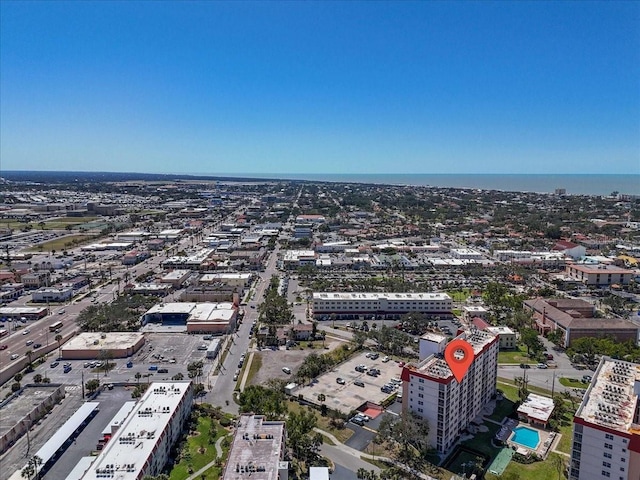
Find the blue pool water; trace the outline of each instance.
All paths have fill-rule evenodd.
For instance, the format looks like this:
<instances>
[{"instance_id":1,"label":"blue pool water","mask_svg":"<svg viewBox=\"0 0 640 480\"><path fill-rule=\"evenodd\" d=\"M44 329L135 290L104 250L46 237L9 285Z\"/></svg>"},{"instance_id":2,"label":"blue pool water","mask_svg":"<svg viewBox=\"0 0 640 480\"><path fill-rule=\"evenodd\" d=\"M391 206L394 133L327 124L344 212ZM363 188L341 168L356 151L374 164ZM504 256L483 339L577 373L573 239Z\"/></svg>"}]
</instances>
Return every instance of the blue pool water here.
<instances>
[{"instance_id":1,"label":"blue pool water","mask_svg":"<svg viewBox=\"0 0 640 480\"><path fill-rule=\"evenodd\" d=\"M523 426L519 426L514 429L513 437L511 437L511 441L519 444L531 449L536 449L540 441L540 437L538 432L528 427Z\"/></svg>"}]
</instances>

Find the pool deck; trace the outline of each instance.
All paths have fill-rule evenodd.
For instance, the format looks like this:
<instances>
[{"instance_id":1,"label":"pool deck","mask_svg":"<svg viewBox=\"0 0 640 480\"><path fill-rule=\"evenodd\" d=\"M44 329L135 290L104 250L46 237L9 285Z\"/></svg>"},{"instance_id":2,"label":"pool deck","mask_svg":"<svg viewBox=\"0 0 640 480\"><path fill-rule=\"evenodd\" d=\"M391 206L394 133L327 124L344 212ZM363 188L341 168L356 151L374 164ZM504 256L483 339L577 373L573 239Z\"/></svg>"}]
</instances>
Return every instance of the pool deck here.
<instances>
[{"instance_id":1,"label":"pool deck","mask_svg":"<svg viewBox=\"0 0 640 480\"><path fill-rule=\"evenodd\" d=\"M553 446L559 439L561 435L559 433L546 430L539 429L527 423L520 422L513 419L507 419L502 428L498 433L496 437L503 441L510 447L514 449L519 453L526 455L532 452L543 458L547 457ZM514 430L518 427L525 427L538 433L539 437L539 442L535 448L531 448L519 443L513 441L512 439L515 435Z\"/></svg>"}]
</instances>

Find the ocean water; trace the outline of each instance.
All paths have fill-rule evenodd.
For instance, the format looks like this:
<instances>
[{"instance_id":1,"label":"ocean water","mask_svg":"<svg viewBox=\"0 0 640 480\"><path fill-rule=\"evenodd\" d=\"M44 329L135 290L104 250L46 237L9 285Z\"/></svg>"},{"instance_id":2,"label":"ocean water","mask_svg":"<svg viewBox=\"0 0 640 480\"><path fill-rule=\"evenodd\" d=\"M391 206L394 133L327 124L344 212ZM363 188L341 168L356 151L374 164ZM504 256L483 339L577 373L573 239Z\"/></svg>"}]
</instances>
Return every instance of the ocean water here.
<instances>
[{"instance_id":1,"label":"ocean water","mask_svg":"<svg viewBox=\"0 0 640 480\"><path fill-rule=\"evenodd\" d=\"M459 174L280 174L249 173L245 174L226 174L225 176L233 177L282 179L353 183L426 186L496 190L519 192L553 193L557 189L565 189L568 195L609 195L613 192L618 192L623 194L640 195L640 174L628 174L624 175L614 174Z\"/></svg>"}]
</instances>

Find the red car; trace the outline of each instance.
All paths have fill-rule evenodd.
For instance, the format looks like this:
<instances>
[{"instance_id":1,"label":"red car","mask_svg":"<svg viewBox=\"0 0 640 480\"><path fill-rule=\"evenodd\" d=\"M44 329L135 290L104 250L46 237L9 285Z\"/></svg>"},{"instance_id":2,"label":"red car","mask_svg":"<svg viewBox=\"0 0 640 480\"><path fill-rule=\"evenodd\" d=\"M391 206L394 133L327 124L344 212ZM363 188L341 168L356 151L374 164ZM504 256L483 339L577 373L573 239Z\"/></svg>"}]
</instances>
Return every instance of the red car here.
<instances>
[{"instance_id":1,"label":"red car","mask_svg":"<svg viewBox=\"0 0 640 480\"><path fill-rule=\"evenodd\" d=\"M8 348L8 346L6 345L0 345L0 350L4 350Z\"/></svg>"}]
</instances>

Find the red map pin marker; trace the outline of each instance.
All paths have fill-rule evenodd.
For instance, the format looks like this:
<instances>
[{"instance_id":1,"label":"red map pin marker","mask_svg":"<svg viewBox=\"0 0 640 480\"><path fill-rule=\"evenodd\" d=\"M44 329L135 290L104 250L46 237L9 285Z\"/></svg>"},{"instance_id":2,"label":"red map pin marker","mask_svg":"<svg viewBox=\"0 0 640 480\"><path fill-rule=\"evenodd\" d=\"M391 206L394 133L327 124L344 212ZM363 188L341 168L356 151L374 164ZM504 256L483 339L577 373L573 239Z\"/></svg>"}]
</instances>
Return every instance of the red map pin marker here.
<instances>
[{"instance_id":1,"label":"red map pin marker","mask_svg":"<svg viewBox=\"0 0 640 480\"><path fill-rule=\"evenodd\" d=\"M474 359L474 353L473 348L466 340L456 339L451 342L447 345L444 353L445 359L448 365L453 373L456 380L460 383L466 374Z\"/></svg>"}]
</instances>

